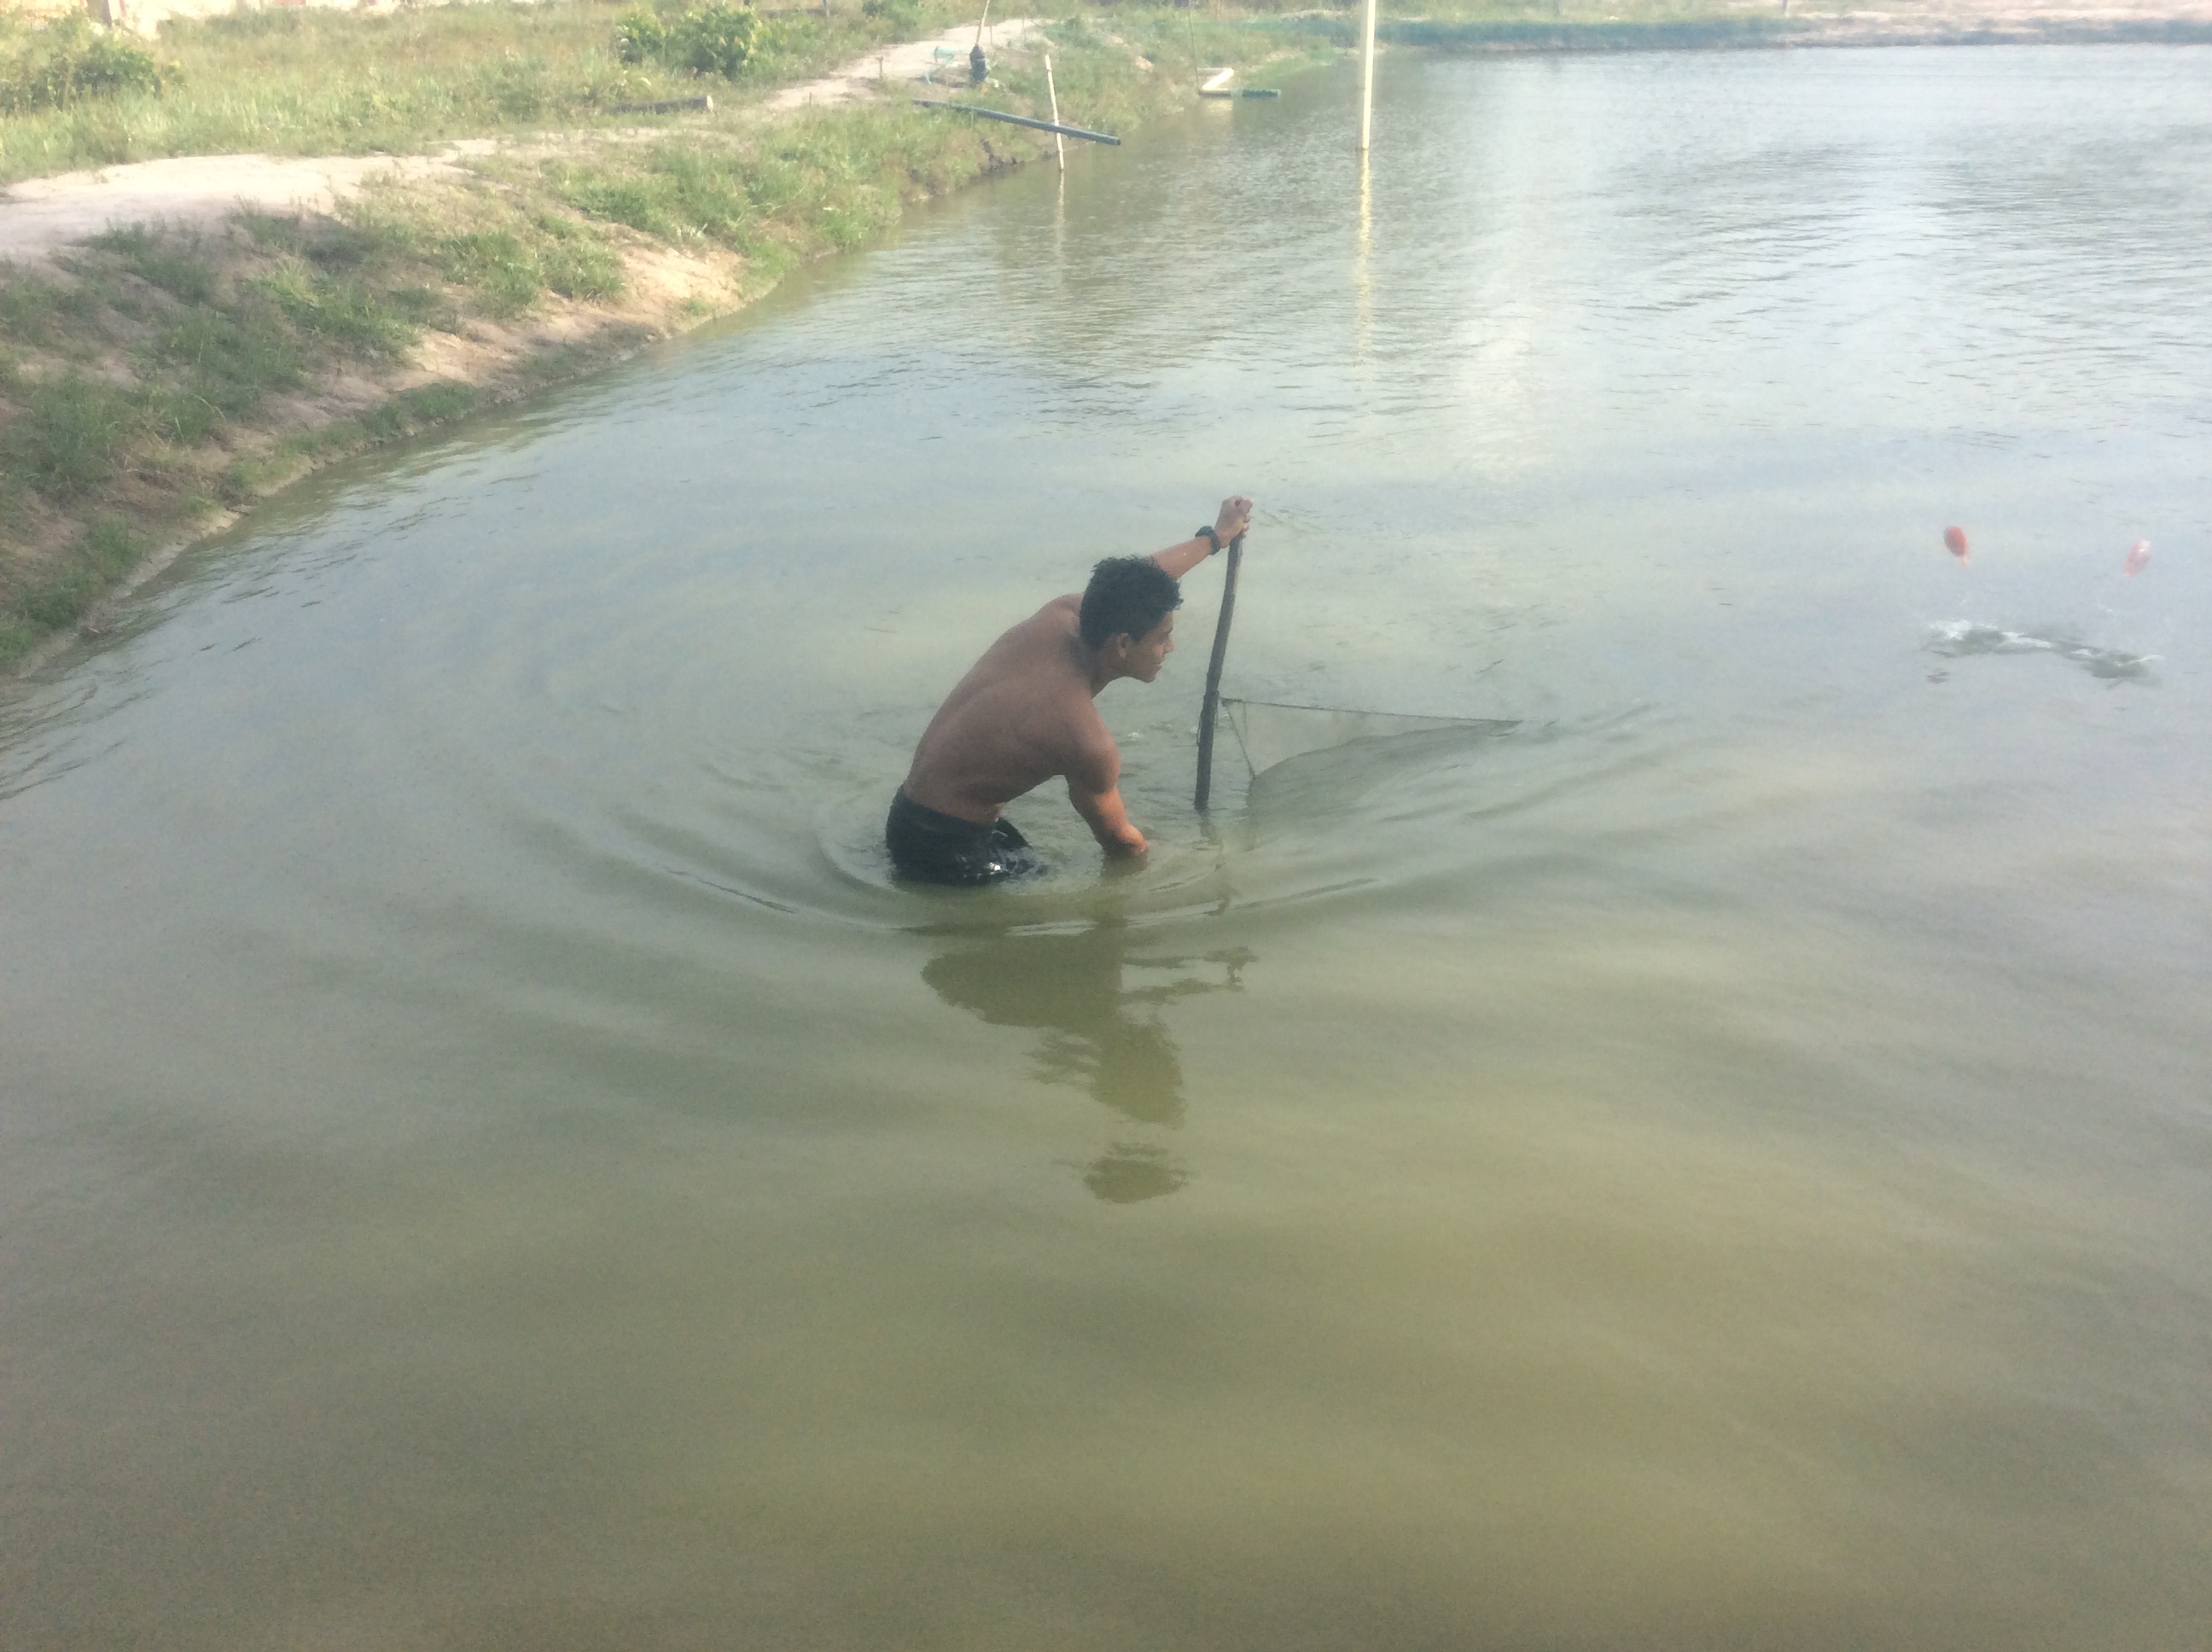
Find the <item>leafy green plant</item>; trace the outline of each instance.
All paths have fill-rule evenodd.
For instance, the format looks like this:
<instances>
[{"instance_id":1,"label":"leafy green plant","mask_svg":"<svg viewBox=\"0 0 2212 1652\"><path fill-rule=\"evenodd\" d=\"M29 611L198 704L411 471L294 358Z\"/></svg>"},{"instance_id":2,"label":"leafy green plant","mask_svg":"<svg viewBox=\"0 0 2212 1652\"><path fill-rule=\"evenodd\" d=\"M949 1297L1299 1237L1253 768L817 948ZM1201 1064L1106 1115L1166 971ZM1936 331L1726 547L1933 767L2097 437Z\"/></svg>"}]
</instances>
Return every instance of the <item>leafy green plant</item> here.
<instances>
[{"instance_id":1,"label":"leafy green plant","mask_svg":"<svg viewBox=\"0 0 2212 1652\"><path fill-rule=\"evenodd\" d=\"M667 18L643 6L634 8L617 19L616 49L623 62L637 64L654 60L667 68L701 76L713 75L733 81L769 43L769 27L747 7L725 5L716 3L691 7Z\"/></svg>"},{"instance_id":2,"label":"leafy green plant","mask_svg":"<svg viewBox=\"0 0 2212 1652\"><path fill-rule=\"evenodd\" d=\"M902 38L920 32L922 15L919 0L863 0L861 9L864 15L875 22L888 38Z\"/></svg>"},{"instance_id":3,"label":"leafy green plant","mask_svg":"<svg viewBox=\"0 0 2212 1652\"><path fill-rule=\"evenodd\" d=\"M677 46L676 63L698 74L715 74L734 80L755 52L766 44L763 27L750 9L714 4L685 13L671 44Z\"/></svg>"},{"instance_id":4,"label":"leafy green plant","mask_svg":"<svg viewBox=\"0 0 2212 1652\"><path fill-rule=\"evenodd\" d=\"M83 15L72 14L19 35L0 67L0 115L70 107L81 101L132 91L157 94L174 78L173 64L166 68L147 51L112 31L96 28Z\"/></svg>"},{"instance_id":5,"label":"leafy green plant","mask_svg":"<svg viewBox=\"0 0 2212 1652\"><path fill-rule=\"evenodd\" d=\"M665 51L668 33L656 13L641 4L624 12L617 21L616 39L617 56L625 64L638 64L659 59Z\"/></svg>"}]
</instances>

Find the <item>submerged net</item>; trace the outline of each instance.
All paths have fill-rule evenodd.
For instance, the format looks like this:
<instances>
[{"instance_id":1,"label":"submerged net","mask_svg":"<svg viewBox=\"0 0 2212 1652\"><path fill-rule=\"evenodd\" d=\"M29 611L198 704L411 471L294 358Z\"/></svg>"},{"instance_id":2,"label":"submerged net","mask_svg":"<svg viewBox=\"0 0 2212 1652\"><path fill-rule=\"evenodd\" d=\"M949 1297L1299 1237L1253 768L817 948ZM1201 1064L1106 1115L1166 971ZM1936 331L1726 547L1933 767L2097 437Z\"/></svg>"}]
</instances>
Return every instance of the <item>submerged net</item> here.
<instances>
[{"instance_id":1,"label":"submerged net","mask_svg":"<svg viewBox=\"0 0 2212 1652\"><path fill-rule=\"evenodd\" d=\"M1253 777L1291 759L1358 742L1395 739L1408 736L1443 732L1499 733L1516 726L1513 722L1476 719L1423 716L1221 698L1221 712L1232 729Z\"/></svg>"}]
</instances>

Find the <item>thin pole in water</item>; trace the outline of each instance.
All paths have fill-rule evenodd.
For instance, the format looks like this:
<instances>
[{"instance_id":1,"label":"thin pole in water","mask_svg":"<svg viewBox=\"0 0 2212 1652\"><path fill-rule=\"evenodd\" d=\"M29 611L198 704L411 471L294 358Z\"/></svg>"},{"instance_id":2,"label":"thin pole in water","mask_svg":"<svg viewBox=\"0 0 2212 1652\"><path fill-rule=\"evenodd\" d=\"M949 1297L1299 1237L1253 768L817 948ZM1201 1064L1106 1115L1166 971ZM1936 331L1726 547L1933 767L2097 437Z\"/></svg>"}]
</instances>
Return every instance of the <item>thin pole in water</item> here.
<instances>
[{"instance_id":1,"label":"thin pole in water","mask_svg":"<svg viewBox=\"0 0 2212 1652\"><path fill-rule=\"evenodd\" d=\"M1378 0L1366 0L1364 20L1361 117L1358 153L1364 157L1370 147L1375 42Z\"/></svg>"},{"instance_id":2,"label":"thin pole in water","mask_svg":"<svg viewBox=\"0 0 2212 1652\"><path fill-rule=\"evenodd\" d=\"M1060 118L1049 54L1046 53L1043 59L1044 69L1047 76L1052 120L1056 128L1060 125ZM1065 171L1065 138L1057 130L1054 133L1055 147L1059 169L1063 174Z\"/></svg>"},{"instance_id":3,"label":"thin pole in water","mask_svg":"<svg viewBox=\"0 0 2212 1652\"><path fill-rule=\"evenodd\" d=\"M1213 743L1220 698L1219 689L1232 619L1243 536L1241 532L1226 547L1229 559L1206 685L1199 730L1197 770L1194 805L1195 811L1204 812L1209 806Z\"/></svg>"}]
</instances>

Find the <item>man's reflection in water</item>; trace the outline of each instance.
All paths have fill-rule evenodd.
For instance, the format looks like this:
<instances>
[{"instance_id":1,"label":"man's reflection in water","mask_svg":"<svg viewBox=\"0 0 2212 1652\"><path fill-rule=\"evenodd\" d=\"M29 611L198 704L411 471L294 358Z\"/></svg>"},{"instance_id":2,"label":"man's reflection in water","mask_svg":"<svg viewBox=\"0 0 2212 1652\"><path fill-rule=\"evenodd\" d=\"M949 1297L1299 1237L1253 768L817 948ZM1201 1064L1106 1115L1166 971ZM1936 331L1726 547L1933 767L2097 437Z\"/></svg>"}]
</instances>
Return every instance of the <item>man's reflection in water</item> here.
<instances>
[{"instance_id":1,"label":"man's reflection in water","mask_svg":"<svg viewBox=\"0 0 2212 1652\"><path fill-rule=\"evenodd\" d=\"M1137 1125L1172 1128L1182 1124L1185 1112L1180 1060L1162 1019L1164 1006L1181 997L1241 988L1241 971L1253 956L1241 947L1197 956L1129 956L1125 924L1103 923L1079 934L1005 935L944 954L924 966L923 979L946 1003L975 1013L991 1024L1038 1029L1044 1033L1035 1051L1037 1077L1047 1083L1085 1084L1098 1101ZM1140 1143L1116 1143L1090 1166L1084 1179L1096 1196L1114 1202L1133 1202L1175 1192L1188 1176L1164 1148Z\"/></svg>"}]
</instances>

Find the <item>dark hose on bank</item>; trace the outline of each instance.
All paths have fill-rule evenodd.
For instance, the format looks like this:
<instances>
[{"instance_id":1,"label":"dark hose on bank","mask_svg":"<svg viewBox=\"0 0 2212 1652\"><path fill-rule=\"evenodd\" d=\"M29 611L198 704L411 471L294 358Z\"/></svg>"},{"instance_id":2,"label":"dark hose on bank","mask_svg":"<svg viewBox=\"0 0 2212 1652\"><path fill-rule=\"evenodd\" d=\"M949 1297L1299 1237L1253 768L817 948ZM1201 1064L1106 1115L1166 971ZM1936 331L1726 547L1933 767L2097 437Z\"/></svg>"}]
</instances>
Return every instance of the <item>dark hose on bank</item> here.
<instances>
[{"instance_id":1,"label":"dark hose on bank","mask_svg":"<svg viewBox=\"0 0 2212 1652\"><path fill-rule=\"evenodd\" d=\"M1240 531L1227 546L1228 562L1206 680L1199 730L1194 809L1201 813L1209 807L1213 744L1220 698L1219 689L1233 614L1243 536Z\"/></svg>"},{"instance_id":2,"label":"dark hose on bank","mask_svg":"<svg viewBox=\"0 0 2212 1652\"><path fill-rule=\"evenodd\" d=\"M953 112L1118 147L1122 141L1117 137L971 105L943 100L915 98L910 100L916 106Z\"/></svg>"}]
</instances>

